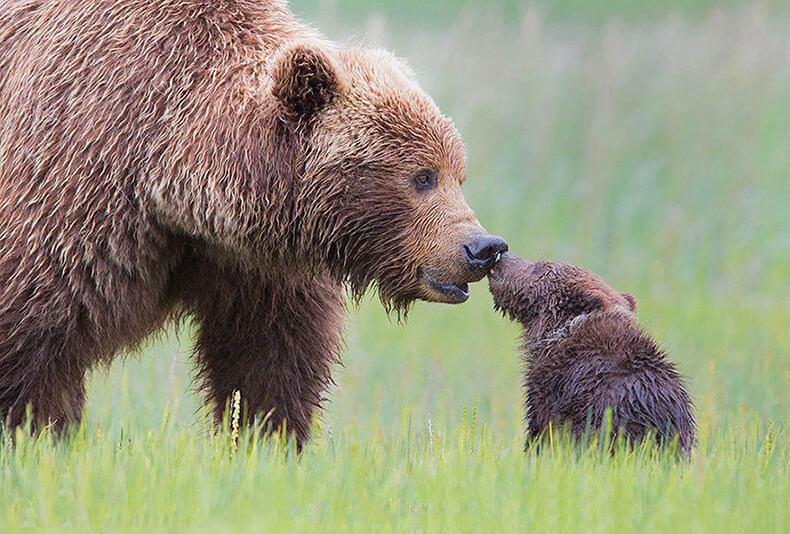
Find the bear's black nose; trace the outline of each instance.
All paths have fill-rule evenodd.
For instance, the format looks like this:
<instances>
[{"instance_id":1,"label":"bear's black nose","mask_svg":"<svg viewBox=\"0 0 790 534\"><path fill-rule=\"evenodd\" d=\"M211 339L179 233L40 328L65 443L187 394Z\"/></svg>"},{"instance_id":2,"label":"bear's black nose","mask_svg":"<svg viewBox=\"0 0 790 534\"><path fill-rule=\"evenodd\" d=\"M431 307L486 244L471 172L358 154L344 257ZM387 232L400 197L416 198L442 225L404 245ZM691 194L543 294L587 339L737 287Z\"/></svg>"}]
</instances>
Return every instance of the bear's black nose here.
<instances>
[{"instance_id":1,"label":"bear's black nose","mask_svg":"<svg viewBox=\"0 0 790 534\"><path fill-rule=\"evenodd\" d=\"M508 251L508 245L504 239L500 237L491 235L485 235L476 238L469 243L463 246L464 252L467 262L471 267L482 270L487 273L493 267L501 253Z\"/></svg>"}]
</instances>

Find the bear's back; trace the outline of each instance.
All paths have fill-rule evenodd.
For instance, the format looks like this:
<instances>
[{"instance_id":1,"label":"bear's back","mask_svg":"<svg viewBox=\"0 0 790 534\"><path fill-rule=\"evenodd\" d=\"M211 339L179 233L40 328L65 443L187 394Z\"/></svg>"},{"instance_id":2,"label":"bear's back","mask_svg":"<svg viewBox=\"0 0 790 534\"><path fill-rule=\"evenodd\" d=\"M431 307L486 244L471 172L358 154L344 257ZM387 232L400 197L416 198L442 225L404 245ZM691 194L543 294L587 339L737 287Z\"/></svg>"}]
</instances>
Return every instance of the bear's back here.
<instances>
[{"instance_id":1,"label":"bear's back","mask_svg":"<svg viewBox=\"0 0 790 534\"><path fill-rule=\"evenodd\" d=\"M137 220L141 204L157 201L163 192L172 193L173 176L191 175L203 180L202 187L212 187L210 180L220 181L214 161L233 161L231 151L241 132L252 130L249 124L257 124L257 108L249 105L251 88L266 88L268 58L286 41L314 36L313 30L297 22L281 1L211 0L39 0L11 0L4 3L0 15L0 222L9 232L9 240L27 240L32 232L21 225L35 226L34 233L54 236L50 221L81 227L98 210ZM228 175L234 170L221 168Z\"/></svg>"}]
</instances>

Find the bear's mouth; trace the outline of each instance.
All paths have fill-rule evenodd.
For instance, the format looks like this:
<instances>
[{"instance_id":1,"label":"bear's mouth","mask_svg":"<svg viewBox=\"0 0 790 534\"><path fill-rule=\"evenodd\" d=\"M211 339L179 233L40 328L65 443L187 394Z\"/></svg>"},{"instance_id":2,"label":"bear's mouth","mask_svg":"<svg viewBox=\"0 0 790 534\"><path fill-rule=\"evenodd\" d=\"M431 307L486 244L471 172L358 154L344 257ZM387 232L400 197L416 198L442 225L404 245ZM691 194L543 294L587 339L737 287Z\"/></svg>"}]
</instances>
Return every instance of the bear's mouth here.
<instances>
[{"instance_id":1,"label":"bear's mouth","mask_svg":"<svg viewBox=\"0 0 790 534\"><path fill-rule=\"evenodd\" d=\"M458 283L456 284L439 282L431 278L424 268L419 268L420 275L423 282L432 292L439 296L438 300L445 303L464 303L469 297L469 283Z\"/></svg>"}]
</instances>

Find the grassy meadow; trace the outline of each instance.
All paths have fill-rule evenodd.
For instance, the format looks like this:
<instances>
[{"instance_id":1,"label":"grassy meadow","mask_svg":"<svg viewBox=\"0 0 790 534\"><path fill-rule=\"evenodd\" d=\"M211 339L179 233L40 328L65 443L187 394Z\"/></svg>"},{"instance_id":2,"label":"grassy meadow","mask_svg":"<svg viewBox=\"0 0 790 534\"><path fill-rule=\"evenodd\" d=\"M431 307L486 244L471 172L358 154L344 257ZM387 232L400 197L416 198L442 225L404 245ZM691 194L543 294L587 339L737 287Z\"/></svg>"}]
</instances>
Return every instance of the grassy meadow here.
<instances>
[{"instance_id":1,"label":"grassy meadow","mask_svg":"<svg viewBox=\"0 0 790 534\"><path fill-rule=\"evenodd\" d=\"M790 10L780 4L673 0L640 12L640 1L495 3L481 11L449 0L407 1L399 14L386 2L302 0L293 8L335 40L390 48L410 62L424 86L463 133L470 154L465 196L488 231L507 237L513 251L534 259L556 259L584 265L639 299L641 319L676 359L696 399L700 443L689 464L646 447L610 457L597 444L575 448L558 435L545 451L524 453L517 328L493 313L485 282L473 286L470 301L459 307L418 302L403 325L388 317L372 295L349 315L343 368L336 370L337 385L299 462L283 440L255 441L243 431L236 445L227 432L210 432L191 380L189 331L153 341L142 352L92 374L84 426L64 440L5 433L0 444L0 533L23 527L190 527L205 531L394 532L418 531L651 532L790 532L790 38Z\"/></svg>"}]
</instances>

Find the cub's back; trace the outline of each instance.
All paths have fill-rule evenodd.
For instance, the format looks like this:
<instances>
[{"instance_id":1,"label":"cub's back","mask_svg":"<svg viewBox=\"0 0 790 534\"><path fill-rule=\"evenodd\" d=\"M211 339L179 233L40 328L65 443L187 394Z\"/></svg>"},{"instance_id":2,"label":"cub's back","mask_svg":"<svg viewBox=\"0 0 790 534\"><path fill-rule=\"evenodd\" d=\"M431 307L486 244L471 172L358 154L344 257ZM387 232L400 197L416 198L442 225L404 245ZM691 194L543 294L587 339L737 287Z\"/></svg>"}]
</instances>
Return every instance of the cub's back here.
<instances>
[{"instance_id":1,"label":"cub's back","mask_svg":"<svg viewBox=\"0 0 790 534\"><path fill-rule=\"evenodd\" d=\"M591 315L570 329L560 338L532 353L526 379L530 428L534 437L550 421L570 423L575 433L584 432L588 422L599 427L607 409L612 408L614 427L622 426L633 440L640 440L648 428L658 430L658 439L670 439L677 432L681 449L688 452L694 444L695 427L691 410L692 402L674 365L650 336L644 333L631 315L615 312Z\"/></svg>"}]
</instances>

